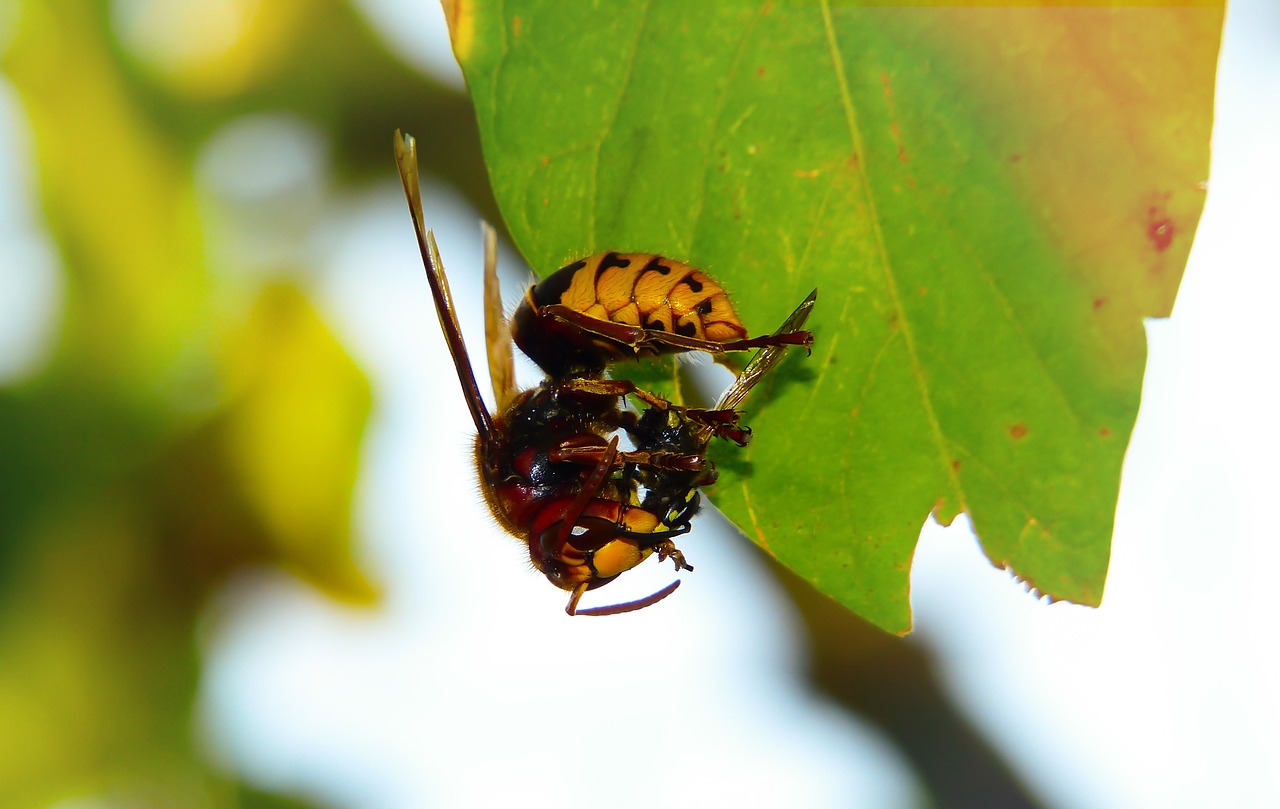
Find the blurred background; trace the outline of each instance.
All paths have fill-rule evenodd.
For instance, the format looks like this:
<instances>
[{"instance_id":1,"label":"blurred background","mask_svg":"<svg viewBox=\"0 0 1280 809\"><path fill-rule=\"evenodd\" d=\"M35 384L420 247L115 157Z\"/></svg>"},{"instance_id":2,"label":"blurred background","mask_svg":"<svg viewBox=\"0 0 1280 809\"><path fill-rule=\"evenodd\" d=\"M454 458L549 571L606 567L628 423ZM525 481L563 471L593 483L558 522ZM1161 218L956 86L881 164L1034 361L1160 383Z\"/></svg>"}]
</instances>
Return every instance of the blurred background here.
<instances>
[{"instance_id":1,"label":"blurred background","mask_svg":"<svg viewBox=\"0 0 1280 809\"><path fill-rule=\"evenodd\" d=\"M868 627L779 570L710 510L686 550L699 570L664 606L607 620L566 620L562 594L528 569L521 546L491 524L470 471L470 424L424 283L389 144L397 126L419 137L428 217L443 250L469 346L482 347L478 218L496 221L470 110L436 4L427 0L113 0L7 1L0 14L0 807L316 807L390 809L430 806L1178 807L1280 805L1280 608L1270 589L1280 556L1273 514L1280 447L1273 388L1280 253L1274 239L1280 162L1280 7L1271 0L1241 0L1230 6L1221 63L1211 191L1173 319L1149 322L1150 356L1142 410L1127 458L1106 596L1100 610L1038 601L986 561L966 524L924 526L911 578L918 631L903 641ZM647 564L605 591L611 602L645 594L668 582L670 570ZM529 279L518 255L501 256L509 301Z\"/></svg>"}]
</instances>

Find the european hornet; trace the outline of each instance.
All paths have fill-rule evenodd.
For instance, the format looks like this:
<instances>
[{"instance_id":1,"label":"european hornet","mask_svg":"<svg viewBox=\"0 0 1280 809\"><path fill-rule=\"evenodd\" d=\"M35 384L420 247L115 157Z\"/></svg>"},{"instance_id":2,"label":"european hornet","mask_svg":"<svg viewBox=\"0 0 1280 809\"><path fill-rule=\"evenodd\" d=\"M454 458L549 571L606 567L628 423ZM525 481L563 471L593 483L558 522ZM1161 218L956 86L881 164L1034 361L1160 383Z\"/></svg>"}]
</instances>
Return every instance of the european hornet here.
<instances>
[{"instance_id":1,"label":"european hornet","mask_svg":"<svg viewBox=\"0 0 1280 809\"><path fill-rule=\"evenodd\" d=\"M712 309L736 327L738 339L720 343L706 338L719 332L704 329L701 337L659 331L652 320L638 325L599 319L564 302L541 303L532 291L511 325L503 318L496 268L496 237L490 227L485 232L485 300L488 359L497 407L496 415L485 407L463 340L434 236L423 223L415 140L397 131L393 146L436 310L476 429L475 456L482 493L497 523L527 544L532 565L558 587L570 592L566 613L589 615L616 614L650 606L676 590L679 580L646 598L613 606L578 610L577 605L584 592L602 586L656 553L660 560L671 559L677 569L693 570L671 539L690 531L689 521L648 509L640 502L640 480L652 480L662 491L673 491L693 479L701 480L709 467L704 444L691 454L658 439L632 450L619 449L619 432L637 430L644 418L623 407L626 395L634 395L654 408L676 415L700 441L704 433L746 440L735 410L686 410L640 390L630 381L604 378L608 359L698 349L720 353L768 345L780 353L785 344L811 345L811 335L800 331L750 341L722 291ZM516 390L511 347L513 329L518 343L550 376L537 386L521 392ZM568 290L581 267L572 264L533 289L555 290L554 280ZM556 360L560 350L569 353L571 361ZM700 283L707 276L688 267ZM670 300L688 302L680 293ZM696 311L703 298L691 301Z\"/></svg>"}]
</instances>

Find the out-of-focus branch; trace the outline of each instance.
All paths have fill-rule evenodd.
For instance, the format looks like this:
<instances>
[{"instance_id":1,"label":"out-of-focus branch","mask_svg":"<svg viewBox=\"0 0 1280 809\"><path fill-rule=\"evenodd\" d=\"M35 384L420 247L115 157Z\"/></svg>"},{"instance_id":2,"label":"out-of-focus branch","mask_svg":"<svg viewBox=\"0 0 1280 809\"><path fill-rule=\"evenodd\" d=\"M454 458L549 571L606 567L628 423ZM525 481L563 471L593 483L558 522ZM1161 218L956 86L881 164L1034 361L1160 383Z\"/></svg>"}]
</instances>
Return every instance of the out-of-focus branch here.
<instances>
[{"instance_id":1,"label":"out-of-focus branch","mask_svg":"<svg viewBox=\"0 0 1280 809\"><path fill-rule=\"evenodd\" d=\"M1017 778L1003 758L966 718L939 685L930 660L918 644L883 632L821 593L780 564L769 559L771 567L801 613L809 638L809 672L812 685L846 710L872 722L897 746L927 790L934 806L943 809L1040 809L1048 805Z\"/></svg>"}]
</instances>

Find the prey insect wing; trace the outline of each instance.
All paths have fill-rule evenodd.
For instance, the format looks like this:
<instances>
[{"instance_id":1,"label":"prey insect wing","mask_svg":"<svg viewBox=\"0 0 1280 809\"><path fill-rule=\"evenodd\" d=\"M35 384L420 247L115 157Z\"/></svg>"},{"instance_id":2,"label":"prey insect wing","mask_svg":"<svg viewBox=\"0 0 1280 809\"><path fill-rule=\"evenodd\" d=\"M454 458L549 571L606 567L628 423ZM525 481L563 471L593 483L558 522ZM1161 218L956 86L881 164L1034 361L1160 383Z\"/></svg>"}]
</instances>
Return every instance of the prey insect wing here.
<instances>
[{"instance_id":1,"label":"prey insect wing","mask_svg":"<svg viewBox=\"0 0 1280 809\"><path fill-rule=\"evenodd\" d=\"M714 406L714 410L736 410L749 392L784 356L787 346L779 344L766 346L757 352L731 385L724 392ZM792 313L774 334L792 333L800 331L807 320L816 302L817 291L815 288L809 295Z\"/></svg>"}]
</instances>

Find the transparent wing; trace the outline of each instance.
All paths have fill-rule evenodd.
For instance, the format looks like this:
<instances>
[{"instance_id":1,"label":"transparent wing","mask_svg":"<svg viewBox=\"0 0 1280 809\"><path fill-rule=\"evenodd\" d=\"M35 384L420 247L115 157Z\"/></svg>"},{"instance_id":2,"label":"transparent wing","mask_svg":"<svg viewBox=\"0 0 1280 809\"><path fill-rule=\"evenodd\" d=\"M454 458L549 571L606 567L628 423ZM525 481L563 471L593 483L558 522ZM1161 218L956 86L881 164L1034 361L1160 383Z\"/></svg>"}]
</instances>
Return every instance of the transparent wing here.
<instances>
[{"instance_id":1,"label":"transparent wing","mask_svg":"<svg viewBox=\"0 0 1280 809\"><path fill-rule=\"evenodd\" d=\"M767 346L755 354L737 378L721 396L715 406L716 410L736 409L750 391L777 363L783 357L788 345ZM774 334L797 331L801 329L808 318L816 302L817 290L815 289L793 312Z\"/></svg>"},{"instance_id":2,"label":"transparent wing","mask_svg":"<svg viewBox=\"0 0 1280 809\"><path fill-rule=\"evenodd\" d=\"M494 436L492 416L486 408L480 393L463 339L456 313L433 234L425 229L420 192L420 184L415 138L397 130L394 139L395 154L426 273L443 332L454 362L457 374L483 446L490 446Z\"/></svg>"},{"instance_id":3,"label":"transparent wing","mask_svg":"<svg viewBox=\"0 0 1280 809\"><path fill-rule=\"evenodd\" d=\"M509 324L504 313L499 280L497 272L497 236L495 230L486 222L482 222L485 267L484 272L484 297L487 356L497 412L504 412L517 393L513 356L513 346Z\"/></svg>"}]
</instances>

